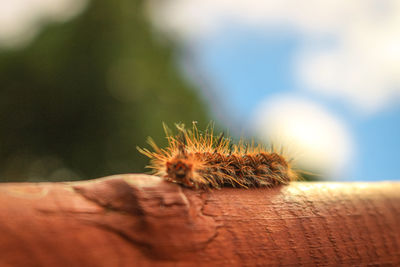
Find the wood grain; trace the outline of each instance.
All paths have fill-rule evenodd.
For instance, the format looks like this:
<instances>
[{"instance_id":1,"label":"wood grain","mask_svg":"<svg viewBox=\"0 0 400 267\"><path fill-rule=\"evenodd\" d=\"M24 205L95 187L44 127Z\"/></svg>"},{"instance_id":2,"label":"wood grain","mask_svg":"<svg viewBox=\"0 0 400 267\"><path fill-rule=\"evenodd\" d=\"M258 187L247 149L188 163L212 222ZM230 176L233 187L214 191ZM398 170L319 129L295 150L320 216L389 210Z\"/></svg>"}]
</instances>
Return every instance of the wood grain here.
<instances>
[{"instance_id":1,"label":"wood grain","mask_svg":"<svg viewBox=\"0 0 400 267\"><path fill-rule=\"evenodd\" d=\"M377 265L395 266L400 264L400 182L362 183L316 183L298 182L272 189L245 189L225 188L221 190L195 191L162 181L159 177L138 174L126 174L88 181L68 183L40 183L0 184L0 266L185 266L189 265L214 266L316 265L320 266Z\"/></svg>"}]
</instances>

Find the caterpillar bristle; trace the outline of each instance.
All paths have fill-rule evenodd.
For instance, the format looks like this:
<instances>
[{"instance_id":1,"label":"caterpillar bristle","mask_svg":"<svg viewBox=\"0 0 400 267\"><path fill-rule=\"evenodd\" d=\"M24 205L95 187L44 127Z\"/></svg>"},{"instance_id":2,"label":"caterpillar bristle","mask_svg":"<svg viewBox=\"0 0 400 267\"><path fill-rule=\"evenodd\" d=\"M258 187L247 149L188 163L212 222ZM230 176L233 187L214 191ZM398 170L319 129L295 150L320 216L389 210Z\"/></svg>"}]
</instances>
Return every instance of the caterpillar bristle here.
<instances>
[{"instance_id":1,"label":"caterpillar bristle","mask_svg":"<svg viewBox=\"0 0 400 267\"><path fill-rule=\"evenodd\" d=\"M256 145L254 141L246 142L242 139L235 145L230 138L224 137L224 132L215 137L214 133L214 126L210 123L204 132L200 132L197 127L196 122L194 122L191 129L186 129L183 124L175 124L178 130L178 134L174 136L167 125L163 124L164 129L168 143L168 146L164 149L159 148L153 139L149 138L148 143L152 147L153 151L147 149L138 148L139 152L150 158L150 165L145 167L151 168L154 174L164 178L169 181L183 185L192 188L219 188L224 186L241 187L247 188L252 187L270 187L282 184L286 184L298 178L297 173L292 169L290 164L291 160L287 160L283 155L283 147L278 154L272 144L269 151L261 144Z\"/></svg>"}]
</instances>

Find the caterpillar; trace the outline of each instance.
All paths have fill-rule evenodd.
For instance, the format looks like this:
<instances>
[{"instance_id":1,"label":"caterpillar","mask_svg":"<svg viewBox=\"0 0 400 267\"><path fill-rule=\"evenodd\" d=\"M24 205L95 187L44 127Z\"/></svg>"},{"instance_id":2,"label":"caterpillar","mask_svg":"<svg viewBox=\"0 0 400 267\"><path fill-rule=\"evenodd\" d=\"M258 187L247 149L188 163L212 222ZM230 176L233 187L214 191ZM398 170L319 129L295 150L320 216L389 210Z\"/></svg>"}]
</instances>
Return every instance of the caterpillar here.
<instances>
[{"instance_id":1,"label":"caterpillar","mask_svg":"<svg viewBox=\"0 0 400 267\"><path fill-rule=\"evenodd\" d=\"M194 121L192 129L186 129L183 124L176 124L179 134L173 135L168 127L163 124L168 143L167 147L163 149L158 147L153 139L149 138L148 143L153 149L153 151L143 148L137 148L139 152L150 158L150 165L145 167L152 169L152 174L159 176L170 182L177 183L187 187L195 189L204 188L220 188L224 186L241 187L245 188L254 187L270 187L282 184L287 184L291 181L296 180L298 176L291 166L290 161L285 159L283 155L276 152L272 146L268 151L265 146L258 144L257 146L254 141L246 143L242 139L235 145L230 138L225 138L223 133L216 136L214 135L212 126L207 127L204 132L199 131Z\"/></svg>"}]
</instances>

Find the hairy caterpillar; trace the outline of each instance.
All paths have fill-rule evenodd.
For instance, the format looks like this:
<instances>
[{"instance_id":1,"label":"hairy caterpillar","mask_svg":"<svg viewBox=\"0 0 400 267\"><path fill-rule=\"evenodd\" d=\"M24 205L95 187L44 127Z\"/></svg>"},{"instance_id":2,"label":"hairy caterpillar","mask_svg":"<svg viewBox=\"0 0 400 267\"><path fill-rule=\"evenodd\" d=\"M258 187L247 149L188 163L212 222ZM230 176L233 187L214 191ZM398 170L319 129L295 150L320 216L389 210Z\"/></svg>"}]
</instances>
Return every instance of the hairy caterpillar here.
<instances>
[{"instance_id":1,"label":"hairy caterpillar","mask_svg":"<svg viewBox=\"0 0 400 267\"><path fill-rule=\"evenodd\" d=\"M150 137L148 142L154 151L138 148L140 152L150 158L150 165L145 167L152 169L154 174L164 178L168 181L180 184L192 188L219 188L226 185L235 187L238 186L246 188L251 187L269 187L281 184L286 184L297 178L297 174L291 167L289 162L281 155L275 152L272 147L269 151L261 145L255 145L254 141L250 143L246 143L241 140L238 144L233 144L231 139L224 138L222 133L218 136L214 136L213 131L213 127L208 127L204 132L200 132L194 121L192 129L185 129L183 124L176 124L179 134L174 136L164 124L164 128L168 142L168 146L164 149L159 148Z\"/></svg>"}]
</instances>

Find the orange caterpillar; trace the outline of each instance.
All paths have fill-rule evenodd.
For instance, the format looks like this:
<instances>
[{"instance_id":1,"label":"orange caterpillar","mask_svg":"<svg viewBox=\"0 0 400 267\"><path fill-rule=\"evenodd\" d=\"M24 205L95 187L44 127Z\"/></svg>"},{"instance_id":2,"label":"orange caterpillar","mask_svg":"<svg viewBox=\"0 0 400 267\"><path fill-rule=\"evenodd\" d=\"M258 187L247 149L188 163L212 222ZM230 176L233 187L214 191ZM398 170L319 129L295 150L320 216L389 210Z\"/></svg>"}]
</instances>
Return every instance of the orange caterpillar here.
<instances>
[{"instance_id":1,"label":"orange caterpillar","mask_svg":"<svg viewBox=\"0 0 400 267\"><path fill-rule=\"evenodd\" d=\"M184 185L191 188L219 188L226 185L235 187L238 186L246 188L253 187L269 187L282 184L286 184L293 180L297 180L297 174L291 167L288 161L281 155L273 151L267 151L263 146L252 143L245 143L241 141L237 144L233 144L230 139L224 138L222 134L218 136L213 136L213 128L209 127L203 134L198 130L195 123L193 123L193 128L189 131L181 124L176 125L179 131L179 135L173 136L168 128L164 124L164 127L168 141L168 147L164 149L160 149L150 137L148 142L154 150L154 152L145 149L137 148L140 152L150 158L150 165L146 168L151 168L154 174L164 178L168 181Z\"/></svg>"}]
</instances>

